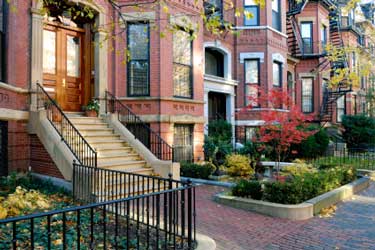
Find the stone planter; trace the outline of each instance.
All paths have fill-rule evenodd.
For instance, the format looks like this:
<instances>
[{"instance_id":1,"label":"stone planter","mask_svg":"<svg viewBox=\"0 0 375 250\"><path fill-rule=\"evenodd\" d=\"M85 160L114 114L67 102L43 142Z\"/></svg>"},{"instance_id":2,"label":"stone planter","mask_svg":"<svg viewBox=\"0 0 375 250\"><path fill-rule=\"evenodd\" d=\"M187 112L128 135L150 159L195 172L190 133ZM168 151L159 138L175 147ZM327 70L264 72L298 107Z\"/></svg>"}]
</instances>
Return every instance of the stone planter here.
<instances>
[{"instance_id":1,"label":"stone planter","mask_svg":"<svg viewBox=\"0 0 375 250\"><path fill-rule=\"evenodd\" d=\"M319 214L322 209L329 207L345 199L349 198L356 193L367 188L370 183L370 178L366 177L363 177L353 182L340 187L331 191L299 204L291 204L291 205L268 202L268 201L255 200L247 198L236 197L226 193L222 193L215 195L214 200L225 205L246 210L255 212L274 217L296 220L304 220L312 218L315 215Z\"/></svg>"}]
</instances>

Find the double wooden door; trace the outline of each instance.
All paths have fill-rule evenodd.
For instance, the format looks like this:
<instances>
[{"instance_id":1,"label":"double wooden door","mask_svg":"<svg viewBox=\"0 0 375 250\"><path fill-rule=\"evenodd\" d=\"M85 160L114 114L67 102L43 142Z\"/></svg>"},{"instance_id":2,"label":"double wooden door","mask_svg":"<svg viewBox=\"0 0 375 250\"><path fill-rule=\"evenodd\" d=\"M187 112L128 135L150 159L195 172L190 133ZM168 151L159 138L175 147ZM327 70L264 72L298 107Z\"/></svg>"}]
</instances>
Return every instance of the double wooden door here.
<instances>
[{"instance_id":1,"label":"double wooden door","mask_svg":"<svg viewBox=\"0 0 375 250\"><path fill-rule=\"evenodd\" d=\"M43 32L43 85L45 89L57 102L64 111L80 111L83 103L84 90L84 68L85 31L77 28L76 29L72 29L51 25L45 25Z\"/></svg>"}]
</instances>

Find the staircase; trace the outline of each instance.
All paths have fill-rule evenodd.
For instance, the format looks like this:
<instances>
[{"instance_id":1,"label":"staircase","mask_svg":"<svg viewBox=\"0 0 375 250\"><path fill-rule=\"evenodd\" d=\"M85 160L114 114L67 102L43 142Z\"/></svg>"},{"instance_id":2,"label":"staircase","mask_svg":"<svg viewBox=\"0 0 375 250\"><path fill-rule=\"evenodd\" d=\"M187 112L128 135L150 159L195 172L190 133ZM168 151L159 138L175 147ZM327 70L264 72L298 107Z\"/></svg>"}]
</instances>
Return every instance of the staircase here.
<instances>
[{"instance_id":1,"label":"staircase","mask_svg":"<svg viewBox=\"0 0 375 250\"><path fill-rule=\"evenodd\" d=\"M153 174L153 170L146 162L127 142L120 138L120 135L115 133L114 129L110 127L108 123L103 119L96 117L86 117L81 113L65 113L69 119L89 144L97 153L97 166L104 169L124 171L133 173L149 175Z\"/></svg>"}]
</instances>

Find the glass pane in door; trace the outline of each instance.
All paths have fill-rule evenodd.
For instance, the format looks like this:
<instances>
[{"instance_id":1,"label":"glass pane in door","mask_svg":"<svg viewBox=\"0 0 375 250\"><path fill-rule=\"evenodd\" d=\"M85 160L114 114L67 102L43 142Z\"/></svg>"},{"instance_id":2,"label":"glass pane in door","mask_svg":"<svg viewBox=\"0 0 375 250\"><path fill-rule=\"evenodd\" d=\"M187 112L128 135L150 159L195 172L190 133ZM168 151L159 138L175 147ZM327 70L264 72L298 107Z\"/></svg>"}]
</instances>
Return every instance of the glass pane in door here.
<instances>
[{"instance_id":1,"label":"glass pane in door","mask_svg":"<svg viewBox=\"0 0 375 250\"><path fill-rule=\"evenodd\" d=\"M80 39L79 37L69 36L68 34L67 39L67 75L73 77L80 77L81 73L80 72Z\"/></svg>"},{"instance_id":2,"label":"glass pane in door","mask_svg":"<svg viewBox=\"0 0 375 250\"><path fill-rule=\"evenodd\" d=\"M49 74L56 74L56 32L47 30L43 30L43 72Z\"/></svg>"}]
</instances>

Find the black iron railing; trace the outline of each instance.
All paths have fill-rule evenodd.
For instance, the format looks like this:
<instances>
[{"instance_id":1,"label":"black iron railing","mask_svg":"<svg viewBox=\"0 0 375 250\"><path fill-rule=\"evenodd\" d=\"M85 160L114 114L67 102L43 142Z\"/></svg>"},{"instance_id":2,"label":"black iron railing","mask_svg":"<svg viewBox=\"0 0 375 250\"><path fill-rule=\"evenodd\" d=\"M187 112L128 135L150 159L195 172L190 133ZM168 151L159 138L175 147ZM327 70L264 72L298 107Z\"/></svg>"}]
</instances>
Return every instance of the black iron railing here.
<instances>
[{"instance_id":1,"label":"black iron railing","mask_svg":"<svg viewBox=\"0 0 375 250\"><path fill-rule=\"evenodd\" d=\"M46 111L47 118L60 136L62 141L67 145L70 150L80 163L88 166L97 167L97 152L93 149L76 128L64 113L55 100L50 97L50 96L38 82L37 85L37 105L38 109L45 109Z\"/></svg>"},{"instance_id":2,"label":"black iron railing","mask_svg":"<svg viewBox=\"0 0 375 250\"><path fill-rule=\"evenodd\" d=\"M175 180L171 178L164 178L156 176L139 174L108 169L96 168L89 166L84 166L73 162L73 190L74 198L83 202L102 202L106 201L151 193L159 192L163 190L178 188L185 185L183 182Z\"/></svg>"},{"instance_id":3,"label":"black iron railing","mask_svg":"<svg viewBox=\"0 0 375 250\"><path fill-rule=\"evenodd\" d=\"M312 159L308 159L309 163L319 166L325 165L330 166L338 166L349 165L357 168L358 169L375 170L375 147L369 148L339 148L335 147L337 148L332 148L328 150L322 155L316 158Z\"/></svg>"},{"instance_id":4,"label":"black iron railing","mask_svg":"<svg viewBox=\"0 0 375 250\"><path fill-rule=\"evenodd\" d=\"M183 249L190 250L195 248L195 188L190 182L178 188L116 200L69 208L36 214L0 220L0 249L49 249L135 249L140 250L157 249Z\"/></svg>"},{"instance_id":5,"label":"black iron railing","mask_svg":"<svg viewBox=\"0 0 375 250\"><path fill-rule=\"evenodd\" d=\"M108 91L106 93L106 112L117 113L119 121L141 142L160 160L173 160L173 148L168 143L163 140L159 134L152 130L148 124L143 121L134 113L131 110L128 106L124 104Z\"/></svg>"}]
</instances>

